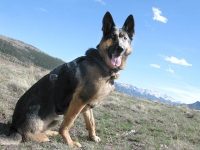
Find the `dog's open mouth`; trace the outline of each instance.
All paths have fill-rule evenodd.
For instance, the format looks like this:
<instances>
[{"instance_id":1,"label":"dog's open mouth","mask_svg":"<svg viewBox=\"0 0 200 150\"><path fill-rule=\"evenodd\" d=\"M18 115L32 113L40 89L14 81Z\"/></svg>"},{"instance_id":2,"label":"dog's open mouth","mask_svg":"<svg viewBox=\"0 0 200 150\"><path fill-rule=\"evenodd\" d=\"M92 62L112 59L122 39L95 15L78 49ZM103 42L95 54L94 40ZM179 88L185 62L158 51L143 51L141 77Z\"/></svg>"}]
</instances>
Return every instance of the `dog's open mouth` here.
<instances>
[{"instance_id":1,"label":"dog's open mouth","mask_svg":"<svg viewBox=\"0 0 200 150\"><path fill-rule=\"evenodd\" d=\"M122 57L123 56L117 56L113 54L112 55L111 62L113 66L119 67L121 65Z\"/></svg>"}]
</instances>

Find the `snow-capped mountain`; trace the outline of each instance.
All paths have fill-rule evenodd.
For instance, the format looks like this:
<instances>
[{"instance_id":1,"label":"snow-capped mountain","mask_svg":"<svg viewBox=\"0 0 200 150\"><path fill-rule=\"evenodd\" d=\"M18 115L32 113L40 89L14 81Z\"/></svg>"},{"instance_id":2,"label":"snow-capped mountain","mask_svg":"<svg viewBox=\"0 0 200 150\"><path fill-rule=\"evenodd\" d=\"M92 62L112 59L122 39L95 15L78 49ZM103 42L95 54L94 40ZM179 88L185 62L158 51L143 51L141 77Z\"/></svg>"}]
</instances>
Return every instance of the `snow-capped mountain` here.
<instances>
[{"instance_id":1,"label":"snow-capped mountain","mask_svg":"<svg viewBox=\"0 0 200 150\"><path fill-rule=\"evenodd\" d=\"M146 98L151 100L153 101L157 101L165 103L172 105L181 105L181 102L177 101L173 98L169 96L168 96L165 94L161 94L155 91L146 89L141 89L136 87L129 84L115 82L115 89L121 92L129 95L138 97L142 98Z\"/></svg>"}]
</instances>

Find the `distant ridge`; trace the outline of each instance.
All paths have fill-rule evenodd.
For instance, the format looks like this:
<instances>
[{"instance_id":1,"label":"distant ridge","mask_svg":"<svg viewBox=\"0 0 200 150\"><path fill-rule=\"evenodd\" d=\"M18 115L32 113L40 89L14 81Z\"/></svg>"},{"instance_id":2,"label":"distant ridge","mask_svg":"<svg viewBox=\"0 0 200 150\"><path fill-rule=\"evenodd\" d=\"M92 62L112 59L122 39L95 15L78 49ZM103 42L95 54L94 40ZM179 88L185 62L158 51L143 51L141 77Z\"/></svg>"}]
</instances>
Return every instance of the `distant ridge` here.
<instances>
[{"instance_id":1,"label":"distant ridge","mask_svg":"<svg viewBox=\"0 0 200 150\"><path fill-rule=\"evenodd\" d=\"M192 109L200 110L200 102L198 101L196 102L191 104L187 104L188 107Z\"/></svg>"},{"instance_id":2,"label":"distant ridge","mask_svg":"<svg viewBox=\"0 0 200 150\"><path fill-rule=\"evenodd\" d=\"M43 52L41 51L37 48L33 46L28 44L16 39L11 38L1 35L0 34L0 39L1 39L7 42L12 44L14 47L24 50L26 50L26 46L27 47L33 50L40 52Z\"/></svg>"},{"instance_id":3,"label":"distant ridge","mask_svg":"<svg viewBox=\"0 0 200 150\"><path fill-rule=\"evenodd\" d=\"M117 90L121 92L129 95L132 96L143 98L149 99L155 101L157 101L172 105L181 105L181 102L177 101L173 98L169 96L168 97L165 93L164 95L152 90L142 89L136 87L129 84L127 84L115 82L115 86L116 90Z\"/></svg>"},{"instance_id":4,"label":"distant ridge","mask_svg":"<svg viewBox=\"0 0 200 150\"><path fill-rule=\"evenodd\" d=\"M35 65L39 67L41 67L45 69L52 69L64 63L61 59L55 58L47 54L46 54L35 47L29 44L27 44L21 41L11 38L1 35L0 36L0 57L5 58L8 60L16 62L21 62L26 66Z\"/></svg>"}]
</instances>

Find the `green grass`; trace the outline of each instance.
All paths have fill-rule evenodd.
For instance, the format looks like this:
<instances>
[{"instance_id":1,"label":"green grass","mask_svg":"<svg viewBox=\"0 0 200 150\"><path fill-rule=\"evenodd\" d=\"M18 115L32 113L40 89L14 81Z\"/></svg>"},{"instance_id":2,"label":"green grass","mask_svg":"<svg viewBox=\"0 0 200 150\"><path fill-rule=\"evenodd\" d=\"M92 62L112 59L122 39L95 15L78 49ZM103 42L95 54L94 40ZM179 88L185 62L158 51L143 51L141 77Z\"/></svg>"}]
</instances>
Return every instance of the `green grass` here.
<instances>
[{"instance_id":1,"label":"green grass","mask_svg":"<svg viewBox=\"0 0 200 150\"><path fill-rule=\"evenodd\" d=\"M200 112L196 110L191 110L184 106L182 107L172 106L139 98L133 97L114 91L102 105L93 109L96 126L96 133L102 140L99 144L89 140L83 117L82 115L79 115L70 131L71 138L80 142L85 150L97 150L95 149L104 150L124 150L128 149L143 150L164 150L168 149L173 150L199 150L200 144ZM48 72L34 67L27 68L19 66L7 65L1 62L0 67L0 123L0 133L3 133L8 130L7 126L3 125L10 121L16 103L19 97L33 84L41 77ZM52 149L74 149L67 146L59 134L50 138L52 142L43 143L27 142L23 142L16 146L1 146L0 149L35 149L39 150ZM58 125L55 129L56 130L60 129ZM60 117L60 121L62 121L62 117Z\"/></svg>"}]
</instances>

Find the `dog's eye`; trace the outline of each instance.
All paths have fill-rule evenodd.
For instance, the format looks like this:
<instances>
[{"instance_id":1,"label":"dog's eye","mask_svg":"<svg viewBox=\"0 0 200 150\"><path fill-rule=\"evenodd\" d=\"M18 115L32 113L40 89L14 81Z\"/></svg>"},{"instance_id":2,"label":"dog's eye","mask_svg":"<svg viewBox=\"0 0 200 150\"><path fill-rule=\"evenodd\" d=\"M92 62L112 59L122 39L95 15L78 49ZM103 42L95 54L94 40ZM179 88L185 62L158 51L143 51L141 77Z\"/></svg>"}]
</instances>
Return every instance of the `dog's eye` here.
<instances>
[{"instance_id":1,"label":"dog's eye","mask_svg":"<svg viewBox=\"0 0 200 150\"><path fill-rule=\"evenodd\" d=\"M125 40L127 40L127 37L125 36L122 38Z\"/></svg>"}]
</instances>

